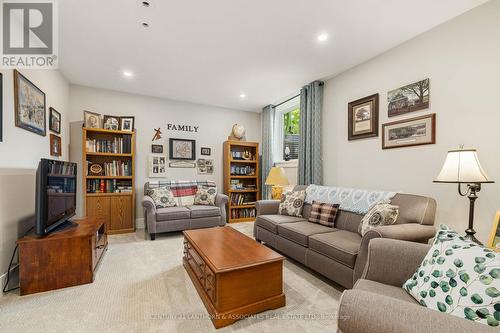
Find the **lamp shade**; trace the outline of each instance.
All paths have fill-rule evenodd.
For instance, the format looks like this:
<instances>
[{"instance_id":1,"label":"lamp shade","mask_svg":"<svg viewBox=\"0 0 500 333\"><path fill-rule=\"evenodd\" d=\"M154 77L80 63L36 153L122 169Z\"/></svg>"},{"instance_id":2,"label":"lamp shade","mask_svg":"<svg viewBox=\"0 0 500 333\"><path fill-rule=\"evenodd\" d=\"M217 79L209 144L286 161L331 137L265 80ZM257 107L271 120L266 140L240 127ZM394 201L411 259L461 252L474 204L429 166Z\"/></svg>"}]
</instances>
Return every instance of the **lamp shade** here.
<instances>
[{"instance_id":1,"label":"lamp shade","mask_svg":"<svg viewBox=\"0 0 500 333\"><path fill-rule=\"evenodd\" d=\"M265 182L266 185L280 186L289 185L289 182L284 170L282 167L272 167L267 178Z\"/></svg>"},{"instance_id":2,"label":"lamp shade","mask_svg":"<svg viewBox=\"0 0 500 333\"><path fill-rule=\"evenodd\" d=\"M475 149L465 149L461 150L453 150L449 151L443 166L440 172L434 181L434 182L445 183L493 183L483 169L480 163Z\"/></svg>"}]
</instances>

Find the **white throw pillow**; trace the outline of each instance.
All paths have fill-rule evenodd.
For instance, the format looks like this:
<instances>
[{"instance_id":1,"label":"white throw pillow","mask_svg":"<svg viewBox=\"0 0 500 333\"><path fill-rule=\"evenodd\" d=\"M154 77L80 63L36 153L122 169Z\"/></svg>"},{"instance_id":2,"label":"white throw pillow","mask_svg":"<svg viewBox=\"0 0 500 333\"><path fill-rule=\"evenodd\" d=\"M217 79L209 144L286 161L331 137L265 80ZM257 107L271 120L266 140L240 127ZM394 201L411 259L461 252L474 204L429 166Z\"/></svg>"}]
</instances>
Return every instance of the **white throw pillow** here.
<instances>
[{"instance_id":1,"label":"white throw pillow","mask_svg":"<svg viewBox=\"0 0 500 333\"><path fill-rule=\"evenodd\" d=\"M386 225L390 225L395 223L399 214L399 206L393 205L386 203L380 203L373 206L367 214L363 217L359 226L358 231L361 236L364 236L366 232L370 230L379 226Z\"/></svg>"},{"instance_id":2,"label":"white throw pillow","mask_svg":"<svg viewBox=\"0 0 500 333\"><path fill-rule=\"evenodd\" d=\"M466 239L446 226L442 225L436 235L433 245L412 277L404 283L403 288L422 305L434 310L442 312L491 326L499 326L500 316L500 254Z\"/></svg>"}]
</instances>

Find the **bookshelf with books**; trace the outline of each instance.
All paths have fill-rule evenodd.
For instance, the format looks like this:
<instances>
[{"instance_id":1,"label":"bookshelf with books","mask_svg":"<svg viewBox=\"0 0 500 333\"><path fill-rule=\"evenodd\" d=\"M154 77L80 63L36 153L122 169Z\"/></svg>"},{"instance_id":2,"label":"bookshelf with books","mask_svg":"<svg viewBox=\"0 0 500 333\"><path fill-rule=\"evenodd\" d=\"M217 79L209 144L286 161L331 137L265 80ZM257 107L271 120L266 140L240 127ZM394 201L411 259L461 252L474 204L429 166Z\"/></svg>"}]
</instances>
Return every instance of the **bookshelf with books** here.
<instances>
[{"instance_id":1,"label":"bookshelf with books","mask_svg":"<svg viewBox=\"0 0 500 333\"><path fill-rule=\"evenodd\" d=\"M228 223L245 222L255 221L256 211L255 204L260 198L259 169L259 162L258 158L259 150L259 144L255 142L235 141L225 141L224 145L224 193L229 196L228 209Z\"/></svg>"},{"instance_id":2,"label":"bookshelf with books","mask_svg":"<svg viewBox=\"0 0 500 333\"><path fill-rule=\"evenodd\" d=\"M110 130L83 127L83 145L82 149L83 163L83 190L86 216L95 216L103 218L106 222L106 226L109 234L135 232L135 188L134 184L135 176L134 160L135 156L135 132Z\"/></svg>"}]
</instances>

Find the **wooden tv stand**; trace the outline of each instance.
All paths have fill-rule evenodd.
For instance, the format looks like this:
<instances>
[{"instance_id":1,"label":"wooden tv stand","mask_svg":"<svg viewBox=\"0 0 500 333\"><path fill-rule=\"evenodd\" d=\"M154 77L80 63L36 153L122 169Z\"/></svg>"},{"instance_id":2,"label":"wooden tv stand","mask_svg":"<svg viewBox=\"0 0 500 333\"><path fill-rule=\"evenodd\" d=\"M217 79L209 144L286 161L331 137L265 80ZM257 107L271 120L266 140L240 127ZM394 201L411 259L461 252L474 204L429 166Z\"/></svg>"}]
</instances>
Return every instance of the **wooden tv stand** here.
<instances>
[{"instance_id":1,"label":"wooden tv stand","mask_svg":"<svg viewBox=\"0 0 500 333\"><path fill-rule=\"evenodd\" d=\"M93 282L98 264L107 248L107 232L104 219L89 217L72 220L77 226L54 232L46 236L30 235L18 240L19 254L20 295L25 295L52 290L89 283Z\"/></svg>"}]
</instances>

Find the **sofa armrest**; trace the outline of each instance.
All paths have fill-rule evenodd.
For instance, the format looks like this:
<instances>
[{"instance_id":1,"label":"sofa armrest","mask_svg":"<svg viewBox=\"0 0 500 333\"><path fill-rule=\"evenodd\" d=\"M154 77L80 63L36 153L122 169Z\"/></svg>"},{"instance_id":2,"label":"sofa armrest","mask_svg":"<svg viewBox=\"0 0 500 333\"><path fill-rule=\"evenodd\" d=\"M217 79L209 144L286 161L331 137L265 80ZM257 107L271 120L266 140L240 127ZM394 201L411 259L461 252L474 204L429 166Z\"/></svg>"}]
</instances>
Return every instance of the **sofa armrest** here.
<instances>
[{"instance_id":1,"label":"sofa armrest","mask_svg":"<svg viewBox=\"0 0 500 333\"><path fill-rule=\"evenodd\" d=\"M145 224L149 233L152 234L156 233L156 206L153 200L150 196L146 195L145 194L142 200L142 205L145 210L145 216L146 222Z\"/></svg>"},{"instance_id":2,"label":"sofa armrest","mask_svg":"<svg viewBox=\"0 0 500 333\"><path fill-rule=\"evenodd\" d=\"M278 200L260 200L256 202L256 210L257 216L264 215L274 215L279 213L279 205L280 201Z\"/></svg>"},{"instance_id":3,"label":"sofa armrest","mask_svg":"<svg viewBox=\"0 0 500 333\"><path fill-rule=\"evenodd\" d=\"M486 325L480 324L448 314L426 308L416 303L412 303L365 291L359 290L346 290L341 297L338 314L338 331L344 333L379 333L394 332L417 333L432 333L436 332L445 333L471 332L480 333L491 333L496 331L495 329Z\"/></svg>"},{"instance_id":4,"label":"sofa armrest","mask_svg":"<svg viewBox=\"0 0 500 333\"><path fill-rule=\"evenodd\" d=\"M226 224L226 206L228 202L229 199L227 195L221 193L217 193L215 203L216 206L220 208L221 216L221 218L220 225L223 226Z\"/></svg>"},{"instance_id":5,"label":"sofa armrest","mask_svg":"<svg viewBox=\"0 0 500 333\"><path fill-rule=\"evenodd\" d=\"M408 223L406 224L398 224L381 226L370 230L363 236L359 250L355 266L354 278L353 282L360 278L365 268L368 257L368 246L371 240L375 238L385 238L403 240L422 243L427 243L429 239L435 235L435 228L430 225L423 225L415 223Z\"/></svg>"},{"instance_id":6,"label":"sofa armrest","mask_svg":"<svg viewBox=\"0 0 500 333\"><path fill-rule=\"evenodd\" d=\"M370 280L394 286L401 287L406 280L412 276L428 252L430 245L398 240L380 238L371 240L368 247L368 259L363 274L361 278ZM397 266L397 270L393 269Z\"/></svg>"}]
</instances>

